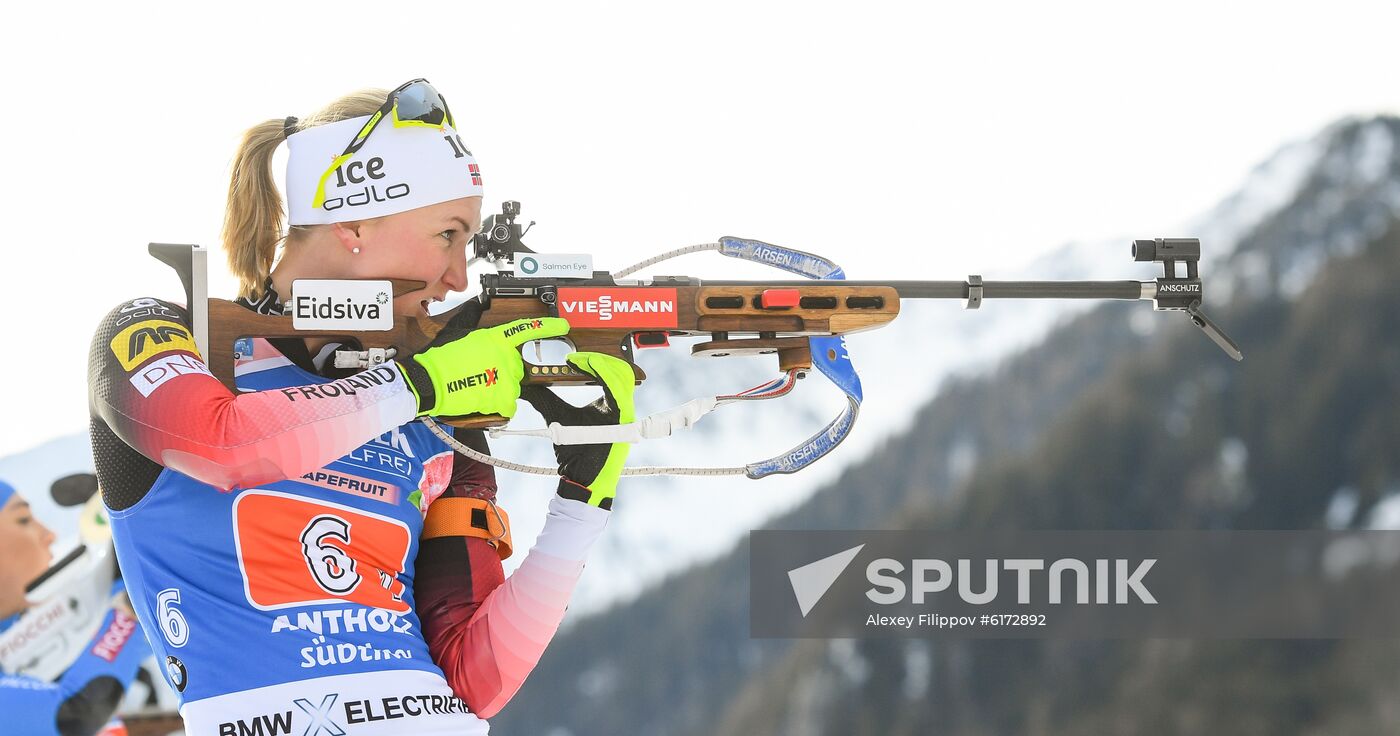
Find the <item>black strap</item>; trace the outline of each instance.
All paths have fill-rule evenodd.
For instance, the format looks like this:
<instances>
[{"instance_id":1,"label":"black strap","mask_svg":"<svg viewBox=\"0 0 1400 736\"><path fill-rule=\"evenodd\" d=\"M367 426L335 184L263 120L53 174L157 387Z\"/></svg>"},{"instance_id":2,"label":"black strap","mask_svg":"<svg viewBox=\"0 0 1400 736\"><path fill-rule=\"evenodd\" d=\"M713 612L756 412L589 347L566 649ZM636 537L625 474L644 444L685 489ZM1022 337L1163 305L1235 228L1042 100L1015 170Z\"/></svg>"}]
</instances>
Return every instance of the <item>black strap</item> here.
<instances>
[{"instance_id":1,"label":"black strap","mask_svg":"<svg viewBox=\"0 0 1400 736\"><path fill-rule=\"evenodd\" d=\"M279 296L273 286L270 274L265 280L261 297L255 302L243 297L236 298L237 303L260 314L279 315L285 314L285 304L279 300Z\"/></svg>"}]
</instances>

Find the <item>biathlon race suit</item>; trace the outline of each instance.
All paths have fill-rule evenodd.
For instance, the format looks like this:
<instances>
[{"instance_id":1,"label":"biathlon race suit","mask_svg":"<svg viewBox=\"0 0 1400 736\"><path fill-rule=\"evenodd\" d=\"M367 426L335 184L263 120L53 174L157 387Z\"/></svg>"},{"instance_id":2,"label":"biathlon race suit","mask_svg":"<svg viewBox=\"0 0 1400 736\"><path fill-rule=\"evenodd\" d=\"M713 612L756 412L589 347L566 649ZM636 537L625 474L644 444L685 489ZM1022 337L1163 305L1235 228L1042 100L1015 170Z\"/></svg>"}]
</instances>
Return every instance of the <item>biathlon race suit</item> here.
<instances>
[{"instance_id":1,"label":"biathlon race suit","mask_svg":"<svg viewBox=\"0 0 1400 736\"><path fill-rule=\"evenodd\" d=\"M94 637L70 667L54 682L45 682L28 676L0 673L0 733L22 736L92 736L97 733L125 733L118 723L108 724L117 708L126 688L136 676L141 663L150 654L134 617L113 608L107 612ZM20 620L19 614L0 621L0 633L6 632Z\"/></svg>"},{"instance_id":2,"label":"biathlon race suit","mask_svg":"<svg viewBox=\"0 0 1400 736\"><path fill-rule=\"evenodd\" d=\"M209 373L191 338L185 309L172 303L142 298L113 309L97 330L90 352L91 434L97 474L111 515L118 557L134 606L180 703L189 736L378 736L382 734L486 734L488 718L511 698L540 657L560 622L588 550L606 523L609 511L560 494L552 499L541 536L514 574L505 579L500 559L509 554L492 468L457 455L415 419L417 401L393 361L348 376L323 367L335 345L310 355L301 339L241 340L235 350L237 396ZM283 310L269 281L261 301L243 306L268 314ZM481 432L458 431L457 439L486 451Z\"/></svg>"}]
</instances>

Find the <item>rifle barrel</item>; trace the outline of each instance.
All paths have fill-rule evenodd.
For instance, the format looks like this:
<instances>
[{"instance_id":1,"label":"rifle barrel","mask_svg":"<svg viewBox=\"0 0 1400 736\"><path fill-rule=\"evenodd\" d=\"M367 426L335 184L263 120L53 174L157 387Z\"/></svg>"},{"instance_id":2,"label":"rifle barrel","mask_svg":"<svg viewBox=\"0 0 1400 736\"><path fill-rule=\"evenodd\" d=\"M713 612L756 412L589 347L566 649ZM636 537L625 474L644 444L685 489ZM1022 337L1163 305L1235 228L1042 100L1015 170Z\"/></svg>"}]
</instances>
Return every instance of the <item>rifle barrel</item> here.
<instances>
[{"instance_id":1,"label":"rifle barrel","mask_svg":"<svg viewBox=\"0 0 1400 736\"><path fill-rule=\"evenodd\" d=\"M1151 292L1144 288L1153 282L1126 281L986 281L981 284L983 299L1121 299L1126 300L1151 299ZM796 288L816 286L849 286L866 287L885 286L895 288L901 298L918 299L968 299L972 285L966 281L926 281L796 280L787 281L761 282L766 286L777 288ZM754 285L754 281L716 281L706 280L701 283L707 286L733 286Z\"/></svg>"}]
</instances>

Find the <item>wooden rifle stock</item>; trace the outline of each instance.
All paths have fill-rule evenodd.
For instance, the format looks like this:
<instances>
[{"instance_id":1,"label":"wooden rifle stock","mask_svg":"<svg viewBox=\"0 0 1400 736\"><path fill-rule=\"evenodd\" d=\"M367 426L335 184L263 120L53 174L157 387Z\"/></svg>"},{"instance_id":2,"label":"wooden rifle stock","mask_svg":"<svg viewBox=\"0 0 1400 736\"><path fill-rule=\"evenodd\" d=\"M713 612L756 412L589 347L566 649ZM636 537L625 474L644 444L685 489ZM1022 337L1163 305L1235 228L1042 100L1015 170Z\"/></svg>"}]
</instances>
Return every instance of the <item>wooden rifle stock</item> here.
<instances>
[{"instance_id":1,"label":"wooden rifle stock","mask_svg":"<svg viewBox=\"0 0 1400 736\"><path fill-rule=\"evenodd\" d=\"M762 282L710 286L662 284L618 287L638 294L654 288L675 292L675 326L662 328L628 326L626 314L612 314L619 327L573 326L565 339L577 350L604 353L627 361L633 367L639 383L646 377L634 360L634 344L643 344L638 335L657 336L656 347L668 344L668 337L703 336L711 338L692 347L692 355L710 357L777 353L781 370L807 370L812 366L806 337L843 334L881 327L898 316L900 297L892 287L829 285L773 288ZM209 299L209 366L213 374L234 392L235 343L242 338L333 338L357 345L359 349L394 348L401 360L428 347L464 305L431 317L395 315L393 330L355 332L294 329L291 316L260 314L227 300ZM495 295L491 296L479 320L482 328L524 319L546 317L580 318L534 295ZM526 362L525 384L588 385L594 379L568 365L538 365ZM442 417L446 423L462 427L498 426L508 421L501 416ZM421 281L392 280L395 296L425 288ZM781 290L783 300L766 298ZM592 322L599 322L597 313L589 312ZM777 300L788 306L773 306Z\"/></svg>"}]
</instances>

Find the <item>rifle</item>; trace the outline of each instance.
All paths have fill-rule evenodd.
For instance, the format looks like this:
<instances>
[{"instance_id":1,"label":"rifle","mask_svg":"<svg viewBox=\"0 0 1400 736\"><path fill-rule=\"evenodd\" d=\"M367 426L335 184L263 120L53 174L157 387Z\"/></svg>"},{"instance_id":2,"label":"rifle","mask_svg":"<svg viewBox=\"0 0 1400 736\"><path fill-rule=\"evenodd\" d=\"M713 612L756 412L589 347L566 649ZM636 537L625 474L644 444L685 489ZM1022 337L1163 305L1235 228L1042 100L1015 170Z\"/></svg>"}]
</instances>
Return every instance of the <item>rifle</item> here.
<instances>
[{"instance_id":1,"label":"rifle","mask_svg":"<svg viewBox=\"0 0 1400 736\"><path fill-rule=\"evenodd\" d=\"M423 419L443 439L460 452L498 467L554 475L554 469L518 465L476 452L456 442L437 422L459 427L489 429L493 435L545 436L557 444L585 444L658 438L692 425L715 407L735 402L776 398L789 392L796 381L816 369L847 393L848 407L822 430L784 455L734 468L628 468L624 474L746 475L751 478L798 471L831 451L851 432L863 393L842 335L881 327L898 317L901 299L958 299L974 310L986 299L1102 299L1151 301L1157 311L1181 311L1233 360L1242 360L1241 350L1202 312L1203 286L1199 271L1200 241L1183 237L1133 241L1134 261L1161 263L1164 275L1150 281L985 281L977 274L960 281L853 281L834 262L817 255L754 240L731 237L662 254L615 273L592 270L591 257L539 254L524 245L519 202L507 201L473 239L473 261L489 261L497 270L482 276L480 327L533 318L562 316L572 325L566 340L575 350L605 353L629 362L639 384L646 376L635 361L635 350L667 347L671 337L706 337L690 349L695 357L776 354L781 377L741 393L699 399L621 427L559 427L521 431L502 429L508 420L496 414ZM337 351L336 366L371 368L393 357L422 351L467 305L428 318L397 315L385 320L372 301L357 306L379 318L374 327L327 324L332 302L354 304L354 295L317 302L327 286L364 284L382 307L390 308L389 298L426 287L419 281L340 282L299 280L293 286L293 315L261 315L229 301L208 298L204 271L207 253L197 245L150 244L151 254L178 271L191 306L194 340L213 375L235 392L234 365L247 349L247 338L324 337L355 343L360 349ZM706 250L777 268L807 279L767 281L708 280L679 276L627 279L630 274L675 256ZM526 361L525 383L552 386L590 384L592 378L567 364L537 364Z\"/></svg>"}]
</instances>

